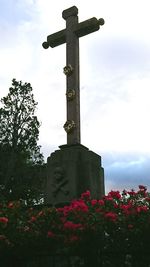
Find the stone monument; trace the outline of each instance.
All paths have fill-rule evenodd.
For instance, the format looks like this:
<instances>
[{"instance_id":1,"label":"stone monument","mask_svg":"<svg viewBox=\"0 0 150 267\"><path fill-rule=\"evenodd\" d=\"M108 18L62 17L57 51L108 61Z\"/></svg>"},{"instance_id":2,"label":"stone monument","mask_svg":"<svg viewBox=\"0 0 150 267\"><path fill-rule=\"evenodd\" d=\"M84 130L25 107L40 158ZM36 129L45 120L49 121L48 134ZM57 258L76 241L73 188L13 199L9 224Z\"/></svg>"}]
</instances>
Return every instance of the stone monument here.
<instances>
[{"instance_id":1,"label":"stone monument","mask_svg":"<svg viewBox=\"0 0 150 267\"><path fill-rule=\"evenodd\" d=\"M58 147L61 148L57 150L48 157L47 164L47 171L48 169L46 186L45 203L55 205L63 203L62 204L79 197L81 193L90 190L92 197L97 198L101 197L104 193L104 172L101 166L101 157L84 146L80 142L80 92L79 69L79 38L86 35L99 30L100 26L104 24L103 18L98 20L94 17L78 24L78 10L76 6L74 6L63 11L62 16L66 21L66 29L64 29L51 35L47 36L47 41L43 43L43 48L55 47L60 45L66 43L66 65L63 70L63 71L66 76L66 91L67 113L67 119L64 125L64 128L67 134L67 144Z\"/></svg>"}]
</instances>

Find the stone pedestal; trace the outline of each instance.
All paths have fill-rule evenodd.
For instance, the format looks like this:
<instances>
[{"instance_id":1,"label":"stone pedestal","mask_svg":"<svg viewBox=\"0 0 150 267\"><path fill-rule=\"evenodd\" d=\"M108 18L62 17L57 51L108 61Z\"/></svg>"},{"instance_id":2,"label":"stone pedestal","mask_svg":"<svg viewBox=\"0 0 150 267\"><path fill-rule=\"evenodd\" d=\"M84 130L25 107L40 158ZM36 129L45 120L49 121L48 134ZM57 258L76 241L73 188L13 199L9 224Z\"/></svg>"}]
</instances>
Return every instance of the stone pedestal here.
<instances>
[{"instance_id":1,"label":"stone pedestal","mask_svg":"<svg viewBox=\"0 0 150 267\"><path fill-rule=\"evenodd\" d=\"M53 205L63 204L67 203L73 199L79 198L81 194L87 190L91 191L92 198L100 198L104 193L104 171L101 165L101 157L84 146L80 144L76 144L74 145L63 145L59 147L60 149L51 154L47 161L47 177L45 197L45 203Z\"/></svg>"}]
</instances>

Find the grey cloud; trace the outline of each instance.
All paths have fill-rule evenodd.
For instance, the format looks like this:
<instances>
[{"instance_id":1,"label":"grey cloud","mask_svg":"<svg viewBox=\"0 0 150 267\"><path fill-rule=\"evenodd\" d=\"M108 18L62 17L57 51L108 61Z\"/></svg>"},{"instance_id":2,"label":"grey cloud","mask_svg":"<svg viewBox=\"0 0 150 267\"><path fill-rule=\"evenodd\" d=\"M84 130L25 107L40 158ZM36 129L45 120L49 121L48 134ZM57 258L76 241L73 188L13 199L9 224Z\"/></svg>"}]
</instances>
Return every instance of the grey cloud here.
<instances>
[{"instance_id":1,"label":"grey cloud","mask_svg":"<svg viewBox=\"0 0 150 267\"><path fill-rule=\"evenodd\" d=\"M106 189L107 191L107 185L111 184L114 190L115 189L119 189L119 190L136 188L141 184L146 185L149 189L150 187L150 155L143 154L125 153L119 153L116 152L112 153L108 153L103 155L103 162L105 173Z\"/></svg>"}]
</instances>

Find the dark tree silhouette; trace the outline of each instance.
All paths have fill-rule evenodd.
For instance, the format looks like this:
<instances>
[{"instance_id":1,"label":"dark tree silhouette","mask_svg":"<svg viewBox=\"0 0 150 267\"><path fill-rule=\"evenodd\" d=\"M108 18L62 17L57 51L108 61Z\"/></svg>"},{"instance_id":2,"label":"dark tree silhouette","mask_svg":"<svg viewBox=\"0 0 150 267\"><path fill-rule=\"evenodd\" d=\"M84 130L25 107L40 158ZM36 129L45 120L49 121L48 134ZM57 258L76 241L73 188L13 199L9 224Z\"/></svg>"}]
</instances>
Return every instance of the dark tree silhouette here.
<instances>
[{"instance_id":1,"label":"dark tree silhouette","mask_svg":"<svg viewBox=\"0 0 150 267\"><path fill-rule=\"evenodd\" d=\"M30 83L22 83L22 81L16 81L14 78L12 81L12 85L9 89L9 94L1 99L2 106L0 109L0 172L1 194L8 199L22 199L28 201L28 202L40 196L41 185L42 183L41 178L44 178L42 174L43 173L44 165L43 156L40 152L40 147L37 143L39 135L39 130L40 124L35 113L37 102L35 102L33 94L33 90Z\"/></svg>"}]
</instances>

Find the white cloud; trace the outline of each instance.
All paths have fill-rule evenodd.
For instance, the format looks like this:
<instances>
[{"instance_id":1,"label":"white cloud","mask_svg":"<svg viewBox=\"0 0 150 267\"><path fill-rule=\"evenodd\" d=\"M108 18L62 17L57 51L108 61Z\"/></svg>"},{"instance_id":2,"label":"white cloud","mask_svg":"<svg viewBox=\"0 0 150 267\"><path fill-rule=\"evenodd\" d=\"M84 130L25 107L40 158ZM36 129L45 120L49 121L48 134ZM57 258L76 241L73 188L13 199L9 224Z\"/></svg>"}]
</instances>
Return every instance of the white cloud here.
<instances>
[{"instance_id":1,"label":"white cloud","mask_svg":"<svg viewBox=\"0 0 150 267\"><path fill-rule=\"evenodd\" d=\"M150 68L150 48L149 25L150 21L149 12L149 4L147 0L140 1L98 0L86 2L77 0L49 1L35 0L17 1L14 0L10 1L3 1L3 5L1 5L1 22L0 33L2 37L0 47L0 58L1 62L0 71L0 98L6 94L13 78L25 81L30 82L34 90L35 97L38 102L38 116L42 123L39 142L43 145L43 150L46 155L48 154L48 149L54 149L66 142L66 135L63 129L63 125L66 119L65 86L65 77L62 72L65 62L65 45L53 49L43 50L42 45L48 35L65 28L65 22L62 17L62 11L67 8L73 5L77 6L79 10L79 21L85 20L94 16L98 18L103 17L106 23L99 31L80 39L81 92L81 115L82 143L98 153L109 153L109 151L120 152L124 153L129 152L149 154L150 146L149 140L150 132L149 120L150 116L150 109L149 105L150 93L149 94L150 82L149 74ZM13 4L13 9L9 17L7 12L11 6L9 3ZM144 166L144 162L139 162L139 166ZM118 164L122 164L117 159Z\"/></svg>"}]
</instances>

